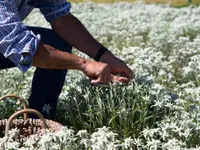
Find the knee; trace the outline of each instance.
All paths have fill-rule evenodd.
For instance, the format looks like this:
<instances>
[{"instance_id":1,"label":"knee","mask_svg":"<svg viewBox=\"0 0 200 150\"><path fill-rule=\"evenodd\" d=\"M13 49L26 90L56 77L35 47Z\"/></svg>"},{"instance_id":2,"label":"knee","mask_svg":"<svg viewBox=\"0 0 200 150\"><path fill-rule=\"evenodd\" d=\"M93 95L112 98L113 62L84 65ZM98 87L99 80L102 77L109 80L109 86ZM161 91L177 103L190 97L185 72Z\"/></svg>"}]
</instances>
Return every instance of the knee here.
<instances>
[{"instance_id":1,"label":"knee","mask_svg":"<svg viewBox=\"0 0 200 150\"><path fill-rule=\"evenodd\" d=\"M41 39L43 42L43 43L51 46L62 51L72 53L72 46L70 45L64 40L54 31L51 29L36 27L28 27L28 29L32 31L36 34L40 34L41 35Z\"/></svg>"},{"instance_id":2,"label":"knee","mask_svg":"<svg viewBox=\"0 0 200 150\"><path fill-rule=\"evenodd\" d=\"M70 45L64 40L56 33L54 31L53 36L55 38L51 39L54 40L49 44L55 48L60 50L66 52L72 53L72 46Z\"/></svg>"}]
</instances>

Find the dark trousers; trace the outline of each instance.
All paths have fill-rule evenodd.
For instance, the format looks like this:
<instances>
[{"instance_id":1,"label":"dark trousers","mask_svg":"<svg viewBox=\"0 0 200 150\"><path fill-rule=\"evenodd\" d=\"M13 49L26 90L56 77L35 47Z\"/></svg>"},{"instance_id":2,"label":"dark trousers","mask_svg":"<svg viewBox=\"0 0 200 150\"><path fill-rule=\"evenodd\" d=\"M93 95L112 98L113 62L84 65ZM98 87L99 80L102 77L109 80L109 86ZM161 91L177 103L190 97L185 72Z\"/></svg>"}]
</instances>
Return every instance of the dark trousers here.
<instances>
[{"instance_id":1,"label":"dark trousers","mask_svg":"<svg viewBox=\"0 0 200 150\"><path fill-rule=\"evenodd\" d=\"M56 108L58 100L58 98L62 89L65 79L67 71L67 70L46 69L36 68L33 79L32 83L31 94L29 100L29 107L33 109L35 109L39 111L43 114L45 118L52 119L54 118ZM50 29L34 27L28 27L29 30L33 31L33 33L42 35L41 36L42 42L63 51L71 53L72 49L72 47L59 37L55 32ZM15 67L14 63L7 59L1 54L0 55L0 69L4 69L8 68ZM30 116L30 117L35 118L35 116L31 115Z\"/></svg>"}]
</instances>

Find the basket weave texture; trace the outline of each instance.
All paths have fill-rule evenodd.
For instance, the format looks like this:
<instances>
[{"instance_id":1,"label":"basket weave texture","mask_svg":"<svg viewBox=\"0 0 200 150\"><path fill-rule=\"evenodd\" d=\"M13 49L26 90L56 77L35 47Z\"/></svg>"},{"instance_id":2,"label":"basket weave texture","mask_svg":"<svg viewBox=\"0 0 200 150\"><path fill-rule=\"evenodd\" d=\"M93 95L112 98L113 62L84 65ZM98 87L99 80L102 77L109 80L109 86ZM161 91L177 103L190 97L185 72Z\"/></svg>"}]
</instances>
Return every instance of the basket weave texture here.
<instances>
[{"instance_id":1,"label":"basket weave texture","mask_svg":"<svg viewBox=\"0 0 200 150\"><path fill-rule=\"evenodd\" d=\"M24 109L17 111L12 115L11 115L9 119L6 119L0 120L0 136L9 136L8 131L11 129L16 129L19 131L20 137L19 137L21 141L22 142L28 138L32 135L41 135L45 133L46 131L51 132L55 132L60 130L63 125L55 121L51 120L45 119L41 113L33 109L28 109L24 100L21 98L15 95L11 94L0 98L0 101L3 100L10 98L14 98L20 101L21 104L23 105ZM33 114L39 117L41 119L35 119L27 118L27 114L29 113ZM21 115L19 114L24 114L24 119L15 119L17 115Z\"/></svg>"}]
</instances>

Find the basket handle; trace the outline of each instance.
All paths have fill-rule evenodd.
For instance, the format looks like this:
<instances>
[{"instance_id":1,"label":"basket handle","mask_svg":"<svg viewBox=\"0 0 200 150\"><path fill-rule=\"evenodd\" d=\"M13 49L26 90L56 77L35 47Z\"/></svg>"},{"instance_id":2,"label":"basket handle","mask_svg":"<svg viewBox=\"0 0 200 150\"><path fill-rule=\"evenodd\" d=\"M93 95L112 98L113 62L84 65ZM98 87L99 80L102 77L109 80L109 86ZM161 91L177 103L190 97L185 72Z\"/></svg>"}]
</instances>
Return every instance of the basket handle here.
<instances>
[{"instance_id":1,"label":"basket handle","mask_svg":"<svg viewBox=\"0 0 200 150\"><path fill-rule=\"evenodd\" d=\"M27 106L24 100L20 97L14 94L8 94L8 95L1 97L0 96L0 101L4 100L5 99L10 97L11 98L15 98L19 100L22 105L23 105L24 109L27 109ZM27 118L27 113L25 113L24 116L24 120L28 119Z\"/></svg>"},{"instance_id":2,"label":"basket handle","mask_svg":"<svg viewBox=\"0 0 200 150\"><path fill-rule=\"evenodd\" d=\"M11 123L16 116L23 113L31 113L38 116L40 118L41 122L42 129L46 129L45 119L44 118L42 114L36 110L32 109L22 109L24 110L20 110L16 112L12 115L11 116L6 123L5 134L6 137L8 137L8 133L10 126Z\"/></svg>"}]
</instances>

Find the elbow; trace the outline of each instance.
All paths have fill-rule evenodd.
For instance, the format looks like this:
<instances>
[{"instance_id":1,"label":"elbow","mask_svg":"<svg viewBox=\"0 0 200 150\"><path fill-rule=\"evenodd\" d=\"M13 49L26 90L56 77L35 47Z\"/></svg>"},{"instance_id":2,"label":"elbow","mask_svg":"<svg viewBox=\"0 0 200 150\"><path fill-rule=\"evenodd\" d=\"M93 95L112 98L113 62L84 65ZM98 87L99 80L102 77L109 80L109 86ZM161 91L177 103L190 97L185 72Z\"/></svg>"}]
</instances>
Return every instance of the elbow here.
<instances>
[{"instance_id":1,"label":"elbow","mask_svg":"<svg viewBox=\"0 0 200 150\"><path fill-rule=\"evenodd\" d=\"M74 16L70 13L64 16L62 16L56 19L50 23L52 28L54 31L61 30L62 30L64 26L65 29L70 22L71 22L72 18L74 18Z\"/></svg>"},{"instance_id":2,"label":"elbow","mask_svg":"<svg viewBox=\"0 0 200 150\"><path fill-rule=\"evenodd\" d=\"M52 60L54 59L56 51L57 51L56 49L48 45L46 45L42 43L40 43L33 58L33 66L43 68L49 69L52 68Z\"/></svg>"}]
</instances>

